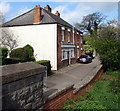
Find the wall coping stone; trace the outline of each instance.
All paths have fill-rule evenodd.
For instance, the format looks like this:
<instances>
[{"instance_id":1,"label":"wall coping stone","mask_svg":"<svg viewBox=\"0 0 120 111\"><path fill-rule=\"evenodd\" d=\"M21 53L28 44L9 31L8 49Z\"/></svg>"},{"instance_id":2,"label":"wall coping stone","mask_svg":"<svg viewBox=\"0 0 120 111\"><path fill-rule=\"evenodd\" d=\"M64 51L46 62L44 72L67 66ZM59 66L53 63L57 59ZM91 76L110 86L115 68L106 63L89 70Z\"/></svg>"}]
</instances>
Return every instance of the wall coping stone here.
<instances>
[{"instance_id":1,"label":"wall coping stone","mask_svg":"<svg viewBox=\"0 0 120 111\"><path fill-rule=\"evenodd\" d=\"M26 63L21 63L8 65L0 66L0 69L2 69L2 73L0 73L0 81L2 78L2 84L4 84L19 80L20 79L21 79L35 75L45 72L46 69L45 66L43 66L39 64L32 62L24 62Z\"/></svg>"}]
</instances>

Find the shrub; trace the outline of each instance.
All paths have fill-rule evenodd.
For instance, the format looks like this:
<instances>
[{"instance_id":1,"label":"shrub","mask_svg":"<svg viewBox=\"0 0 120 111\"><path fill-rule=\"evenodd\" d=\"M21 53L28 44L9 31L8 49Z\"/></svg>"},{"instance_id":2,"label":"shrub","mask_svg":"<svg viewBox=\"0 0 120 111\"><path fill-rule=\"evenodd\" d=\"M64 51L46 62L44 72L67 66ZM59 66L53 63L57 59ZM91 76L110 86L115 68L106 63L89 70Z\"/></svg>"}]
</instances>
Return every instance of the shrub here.
<instances>
[{"instance_id":1,"label":"shrub","mask_svg":"<svg viewBox=\"0 0 120 111\"><path fill-rule=\"evenodd\" d=\"M2 65L2 56L0 56L0 65Z\"/></svg>"},{"instance_id":2,"label":"shrub","mask_svg":"<svg viewBox=\"0 0 120 111\"><path fill-rule=\"evenodd\" d=\"M91 36L95 39L93 41L95 42L93 43L95 48L99 54L100 55L100 59L103 65L105 66L106 70L119 70L120 64L120 36L116 35L118 34L118 30L117 27L109 26L106 27L101 29L99 32L98 36L93 36L95 35Z\"/></svg>"},{"instance_id":3,"label":"shrub","mask_svg":"<svg viewBox=\"0 0 120 111\"><path fill-rule=\"evenodd\" d=\"M32 57L29 57L28 61L35 61L35 57L34 56L30 56Z\"/></svg>"},{"instance_id":4,"label":"shrub","mask_svg":"<svg viewBox=\"0 0 120 111\"><path fill-rule=\"evenodd\" d=\"M51 73L51 65L49 60L42 60L40 61L39 61L34 62L42 65L47 66L47 72L49 76Z\"/></svg>"},{"instance_id":5,"label":"shrub","mask_svg":"<svg viewBox=\"0 0 120 111\"><path fill-rule=\"evenodd\" d=\"M7 57L8 53L8 49L6 48L0 48L0 65L3 65L1 64L5 65L6 63L5 64L5 60Z\"/></svg>"},{"instance_id":6,"label":"shrub","mask_svg":"<svg viewBox=\"0 0 120 111\"><path fill-rule=\"evenodd\" d=\"M29 57L28 51L26 49L22 48L19 48L12 50L10 54L10 58L18 58L22 61L20 62L27 62Z\"/></svg>"},{"instance_id":7,"label":"shrub","mask_svg":"<svg viewBox=\"0 0 120 111\"><path fill-rule=\"evenodd\" d=\"M28 44L27 45L23 47L23 48L27 50L29 57L28 56L28 61L35 61L34 52L34 51L33 47Z\"/></svg>"},{"instance_id":8,"label":"shrub","mask_svg":"<svg viewBox=\"0 0 120 111\"><path fill-rule=\"evenodd\" d=\"M19 58L6 58L6 61L5 59L6 64L15 64L21 62L21 59Z\"/></svg>"},{"instance_id":9,"label":"shrub","mask_svg":"<svg viewBox=\"0 0 120 111\"><path fill-rule=\"evenodd\" d=\"M3 58L6 58L8 54L8 49L6 48L0 48L0 56L3 56Z\"/></svg>"}]
</instances>

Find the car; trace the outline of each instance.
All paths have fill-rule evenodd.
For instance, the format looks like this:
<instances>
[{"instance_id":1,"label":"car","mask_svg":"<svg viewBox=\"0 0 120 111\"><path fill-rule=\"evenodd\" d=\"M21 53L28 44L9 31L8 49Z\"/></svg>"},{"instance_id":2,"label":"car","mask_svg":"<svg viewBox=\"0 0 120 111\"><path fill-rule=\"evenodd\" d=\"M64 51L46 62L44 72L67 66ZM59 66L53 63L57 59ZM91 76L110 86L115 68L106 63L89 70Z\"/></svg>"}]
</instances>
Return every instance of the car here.
<instances>
[{"instance_id":1,"label":"car","mask_svg":"<svg viewBox=\"0 0 120 111\"><path fill-rule=\"evenodd\" d=\"M78 63L91 63L92 61L92 57L91 57L88 55L81 55L77 60Z\"/></svg>"}]
</instances>

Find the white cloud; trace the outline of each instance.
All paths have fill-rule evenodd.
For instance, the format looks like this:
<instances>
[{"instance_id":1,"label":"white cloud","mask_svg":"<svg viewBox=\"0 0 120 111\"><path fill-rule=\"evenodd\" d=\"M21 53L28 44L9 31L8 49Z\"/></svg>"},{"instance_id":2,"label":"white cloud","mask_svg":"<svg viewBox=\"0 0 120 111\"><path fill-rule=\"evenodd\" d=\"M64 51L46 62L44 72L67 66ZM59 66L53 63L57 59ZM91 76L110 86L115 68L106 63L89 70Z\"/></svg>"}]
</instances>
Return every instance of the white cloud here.
<instances>
[{"instance_id":1,"label":"white cloud","mask_svg":"<svg viewBox=\"0 0 120 111\"><path fill-rule=\"evenodd\" d=\"M66 2L66 5L61 5L57 7L54 9L53 8L53 13L54 13L58 10L60 13L61 18L62 18L72 24L72 25L77 22L81 22L79 21L82 19L83 15L86 15L87 13L87 11L89 11L91 7L88 6L84 7L86 6L82 6L79 4L74 6L76 7L72 9L68 9L70 8L70 4L69 3L67 4Z\"/></svg>"},{"instance_id":2,"label":"white cloud","mask_svg":"<svg viewBox=\"0 0 120 111\"><path fill-rule=\"evenodd\" d=\"M91 10L91 7L87 6L83 6L80 4L78 4L76 8L72 10L67 13L64 14L66 20L73 24L77 22L80 22L83 16L88 14L88 11Z\"/></svg>"},{"instance_id":3,"label":"white cloud","mask_svg":"<svg viewBox=\"0 0 120 111\"><path fill-rule=\"evenodd\" d=\"M10 4L9 3L1 2L0 5L0 12L3 12L1 13L6 14L10 9Z\"/></svg>"},{"instance_id":4,"label":"white cloud","mask_svg":"<svg viewBox=\"0 0 120 111\"><path fill-rule=\"evenodd\" d=\"M56 13L54 12L59 11L61 13L65 11L67 7L68 6L64 6L62 5L60 6L59 6L53 9L52 12L52 13Z\"/></svg>"}]
</instances>

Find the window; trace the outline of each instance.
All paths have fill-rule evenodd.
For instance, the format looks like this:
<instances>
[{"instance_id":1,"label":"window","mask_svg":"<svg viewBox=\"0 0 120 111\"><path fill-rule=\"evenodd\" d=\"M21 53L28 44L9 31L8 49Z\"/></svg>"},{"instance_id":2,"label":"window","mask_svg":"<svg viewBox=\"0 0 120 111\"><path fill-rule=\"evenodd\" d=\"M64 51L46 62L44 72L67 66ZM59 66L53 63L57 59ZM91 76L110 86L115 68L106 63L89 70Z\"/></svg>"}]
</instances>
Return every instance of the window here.
<instances>
[{"instance_id":1,"label":"window","mask_svg":"<svg viewBox=\"0 0 120 111\"><path fill-rule=\"evenodd\" d=\"M81 47L81 51L84 51L83 47L82 49Z\"/></svg>"},{"instance_id":2,"label":"window","mask_svg":"<svg viewBox=\"0 0 120 111\"><path fill-rule=\"evenodd\" d=\"M63 60L66 59L67 55L65 50L62 50L62 58Z\"/></svg>"},{"instance_id":3,"label":"window","mask_svg":"<svg viewBox=\"0 0 120 111\"><path fill-rule=\"evenodd\" d=\"M62 30L62 41L64 41L65 34L65 30Z\"/></svg>"},{"instance_id":4,"label":"window","mask_svg":"<svg viewBox=\"0 0 120 111\"><path fill-rule=\"evenodd\" d=\"M70 42L70 31L68 31L68 42Z\"/></svg>"},{"instance_id":5,"label":"window","mask_svg":"<svg viewBox=\"0 0 120 111\"><path fill-rule=\"evenodd\" d=\"M72 49L71 52L71 58L75 57L74 56L74 49Z\"/></svg>"},{"instance_id":6,"label":"window","mask_svg":"<svg viewBox=\"0 0 120 111\"><path fill-rule=\"evenodd\" d=\"M83 43L82 36L81 38L81 43Z\"/></svg>"},{"instance_id":7,"label":"window","mask_svg":"<svg viewBox=\"0 0 120 111\"><path fill-rule=\"evenodd\" d=\"M74 42L74 35L75 31L73 29L73 44Z\"/></svg>"}]
</instances>

